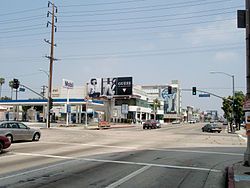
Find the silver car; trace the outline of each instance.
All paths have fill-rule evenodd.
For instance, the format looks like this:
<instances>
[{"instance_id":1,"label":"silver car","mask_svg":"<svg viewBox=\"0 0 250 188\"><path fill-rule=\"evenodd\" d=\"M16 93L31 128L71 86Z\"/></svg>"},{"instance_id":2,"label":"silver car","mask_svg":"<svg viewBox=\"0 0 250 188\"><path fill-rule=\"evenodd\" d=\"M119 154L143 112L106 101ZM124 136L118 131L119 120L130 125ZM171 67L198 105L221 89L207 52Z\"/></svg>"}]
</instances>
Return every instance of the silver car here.
<instances>
[{"instance_id":1,"label":"silver car","mask_svg":"<svg viewBox=\"0 0 250 188\"><path fill-rule=\"evenodd\" d=\"M12 121L5 121L0 123L0 135L5 135L11 142L19 140L26 140L39 141L41 134L40 130L30 128L24 124L20 122Z\"/></svg>"}]
</instances>

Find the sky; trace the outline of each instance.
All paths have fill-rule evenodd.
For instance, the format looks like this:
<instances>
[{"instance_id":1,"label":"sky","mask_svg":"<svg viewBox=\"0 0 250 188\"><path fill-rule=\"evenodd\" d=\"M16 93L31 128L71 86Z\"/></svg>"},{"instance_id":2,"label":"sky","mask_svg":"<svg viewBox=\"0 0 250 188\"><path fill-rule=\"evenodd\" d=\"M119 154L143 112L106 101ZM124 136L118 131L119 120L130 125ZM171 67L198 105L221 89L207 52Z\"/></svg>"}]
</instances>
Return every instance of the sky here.
<instances>
[{"instance_id":1,"label":"sky","mask_svg":"<svg viewBox=\"0 0 250 188\"><path fill-rule=\"evenodd\" d=\"M235 76L235 90L246 92L245 29L237 29L236 11L245 7L244 0L123 0L55 0L54 2L58 9L55 38L55 57L60 61L55 61L53 67L53 87L61 86L63 78L71 80L78 86L84 85L93 77L115 77L132 76L134 84L142 85L163 84L170 84L172 80L179 80L182 89L190 89L195 86L199 90L204 90L224 97L232 95L232 78L223 74L211 74L210 71L219 71ZM3 86L2 96L10 96L9 81L16 77L22 84L26 85L39 92L42 85L47 85L47 75L38 69L49 71L49 61L45 56L50 56L50 47L43 39L50 40L51 27L45 27L52 17L47 17L47 12L52 10L47 7L49 1L43 0L12 0L6 1L0 0L0 77L5 78L5 82ZM206 98L200 98L192 95L191 91L182 93L182 108L190 105L201 110L218 110L222 116L221 108L222 100L214 97ZM36 96L27 91L19 94L19 98L31 98Z\"/></svg>"}]
</instances>

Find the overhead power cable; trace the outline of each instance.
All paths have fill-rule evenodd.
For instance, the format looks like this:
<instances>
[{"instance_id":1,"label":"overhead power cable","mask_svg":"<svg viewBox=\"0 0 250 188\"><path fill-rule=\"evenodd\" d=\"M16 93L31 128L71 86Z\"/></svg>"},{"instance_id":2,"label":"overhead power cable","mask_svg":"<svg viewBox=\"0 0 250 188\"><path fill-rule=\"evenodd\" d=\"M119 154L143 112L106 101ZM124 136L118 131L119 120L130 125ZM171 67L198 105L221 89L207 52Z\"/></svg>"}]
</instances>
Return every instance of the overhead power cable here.
<instances>
[{"instance_id":1,"label":"overhead power cable","mask_svg":"<svg viewBox=\"0 0 250 188\"><path fill-rule=\"evenodd\" d=\"M40 10L46 9L48 7L41 7L39 8L29 9L17 11L5 13L0 14L0 16L11 15L15 14L16 15L17 14L31 12L35 11Z\"/></svg>"},{"instance_id":2,"label":"overhead power cable","mask_svg":"<svg viewBox=\"0 0 250 188\"><path fill-rule=\"evenodd\" d=\"M128 0L126 1L119 1L107 2L97 3L81 4L65 5L59 6L63 8L66 7L84 7L95 6L110 5L120 4L135 3L148 1L150 0Z\"/></svg>"},{"instance_id":3,"label":"overhead power cable","mask_svg":"<svg viewBox=\"0 0 250 188\"><path fill-rule=\"evenodd\" d=\"M111 15L115 14L116 15L118 14L133 13L143 12L165 10L172 9L176 9L186 7L184 8L191 7L205 5L209 4L220 3L225 3L225 0L217 0L217 1L201 3L199 3L188 5L182 5L184 4L177 6L170 6L165 7L164 5L160 5L148 6L149 7L145 8L147 6L141 7L126 8L120 9L111 9L107 10L112 12L100 13L101 12L106 10L95 10L91 11L84 11L84 14L72 14L72 12L71 11L70 15L65 15L65 13L62 14L64 15L59 17L69 17L90 16L107 15ZM159 8L151 8L153 7L161 7ZM124 11L124 10L128 10L129 11ZM93 14L92 15L91 13L95 13ZM90 14L89 15L88 12L90 13ZM87 14L85 13L87 12Z\"/></svg>"},{"instance_id":4,"label":"overhead power cable","mask_svg":"<svg viewBox=\"0 0 250 188\"><path fill-rule=\"evenodd\" d=\"M215 44L217 45L202 45L186 47L178 48L163 49L153 50L143 50L137 51L133 50L133 51L122 52L118 52L111 54L104 53L90 54L82 56L80 55L65 56L68 58L75 57L96 57L109 56L124 55L141 54L153 53L166 52L174 51L175 52L179 52L185 50L207 48L211 48L209 49L216 48L225 48L230 47L230 48L235 46L239 46L242 44L238 42L236 43L228 43L221 45ZM66 57L61 57L64 58Z\"/></svg>"},{"instance_id":5,"label":"overhead power cable","mask_svg":"<svg viewBox=\"0 0 250 188\"><path fill-rule=\"evenodd\" d=\"M101 19L81 20L72 20L66 21L64 19L63 23L83 23L92 22L90 23L97 22L114 22L119 21L136 20L145 19L160 18L165 17L180 16L180 13L176 13L172 14L166 14L153 16L135 17L122 18L106 19ZM235 12L236 9L241 8L241 6L233 6L231 7L221 8L217 9L213 9L203 10L188 12L183 12L182 11L181 16L186 15L190 15L201 13L210 12L226 10L231 10Z\"/></svg>"},{"instance_id":6,"label":"overhead power cable","mask_svg":"<svg viewBox=\"0 0 250 188\"><path fill-rule=\"evenodd\" d=\"M29 28L23 29L9 30L4 31L0 32L0 34L9 33L21 32L25 31L29 31L40 30L45 29L41 27L31 27Z\"/></svg>"},{"instance_id":7,"label":"overhead power cable","mask_svg":"<svg viewBox=\"0 0 250 188\"><path fill-rule=\"evenodd\" d=\"M42 15L32 16L25 17L19 18L21 17L17 18L4 20L0 20L0 24L2 25L3 24L8 24L15 23L24 22L32 20L35 20L39 18L43 18L44 17L43 13Z\"/></svg>"},{"instance_id":8,"label":"overhead power cable","mask_svg":"<svg viewBox=\"0 0 250 188\"><path fill-rule=\"evenodd\" d=\"M62 30L61 32L67 33L68 32L100 32L117 31L121 31L136 30L153 29L162 28L175 27L182 26L187 26L200 24L209 23L218 22L222 22L230 20L234 20L237 18L229 18L227 19L220 19L208 21L204 21L194 22L184 23L168 25L163 25L149 26L139 27L135 27L127 28L129 27L122 28L104 29L98 29L80 30Z\"/></svg>"},{"instance_id":9,"label":"overhead power cable","mask_svg":"<svg viewBox=\"0 0 250 188\"><path fill-rule=\"evenodd\" d=\"M66 28L83 27L98 27L107 26L120 25L135 24L150 23L161 22L165 22L179 20L185 20L195 18L200 18L214 16L230 14L235 14L235 11L226 11L228 12L224 12L209 14L201 15L185 17L174 18L164 19L166 20L161 19L155 20L146 20L140 21L126 22L110 23L98 24L80 25L61 25L62 28Z\"/></svg>"}]
</instances>

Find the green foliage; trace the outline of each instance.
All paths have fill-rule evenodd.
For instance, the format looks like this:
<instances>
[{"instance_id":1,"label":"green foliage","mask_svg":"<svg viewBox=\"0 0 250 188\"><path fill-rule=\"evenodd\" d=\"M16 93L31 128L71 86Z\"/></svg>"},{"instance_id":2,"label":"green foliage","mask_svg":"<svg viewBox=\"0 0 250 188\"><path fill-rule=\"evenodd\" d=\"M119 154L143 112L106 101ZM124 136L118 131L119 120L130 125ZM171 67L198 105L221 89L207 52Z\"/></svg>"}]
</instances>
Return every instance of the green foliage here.
<instances>
[{"instance_id":1,"label":"green foliage","mask_svg":"<svg viewBox=\"0 0 250 188\"><path fill-rule=\"evenodd\" d=\"M153 106L156 111L159 107L160 109L161 104L159 100L159 98L158 100L157 98L153 100Z\"/></svg>"},{"instance_id":2,"label":"green foliage","mask_svg":"<svg viewBox=\"0 0 250 188\"><path fill-rule=\"evenodd\" d=\"M0 86L1 86L5 83L5 79L4 78L0 78Z\"/></svg>"},{"instance_id":3,"label":"green foliage","mask_svg":"<svg viewBox=\"0 0 250 188\"><path fill-rule=\"evenodd\" d=\"M223 99L222 108L222 109L224 112L224 118L226 118L229 123L232 124L234 119L235 121L235 123L239 125L241 120L242 118L243 120L244 113L243 109L243 105L245 97L245 96L242 91L238 91L240 92L235 92L234 105L233 107L232 103L233 105L233 98L232 96L228 96L227 99ZM234 113L234 117L232 117L232 110Z\"/></svg>"},{"instance_id":4,"label":"green foliage","mask_svg":"<svg viewBox=\"0 0 250 188\"><path fill-rule=\"evenodd\" d=\"M3 97L1 97L1 100L10 100L12 99L6 96Z\"/></svg>"},{"instance_id":5,"label":"green foliage","mask_svg":"<svg viewBox=\"0 0 250 188\"><path fill-rule=\"evenodd\" d=\"M27 112L27 110L31 108L31 106L22 106L22 110L25 112Z\"/></svg>"}]
</instances>

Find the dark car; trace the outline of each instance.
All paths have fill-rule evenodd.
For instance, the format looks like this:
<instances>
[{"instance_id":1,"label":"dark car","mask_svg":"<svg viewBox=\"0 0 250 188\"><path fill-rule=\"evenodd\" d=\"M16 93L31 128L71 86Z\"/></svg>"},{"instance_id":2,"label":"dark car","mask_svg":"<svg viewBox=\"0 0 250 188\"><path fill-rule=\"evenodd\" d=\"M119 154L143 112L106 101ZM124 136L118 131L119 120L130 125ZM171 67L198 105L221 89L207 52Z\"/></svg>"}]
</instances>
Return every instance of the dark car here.
<instances>
[{"instance_id":1,"label":"dark car","mask_svg":"<svg viewBox=\"0 0 250 188\"><path fill-rule=\"evenodd\" d=\"M222 129L219 125L215 124L207 124L203 127L202 128L202 132L216 132L220 133L222 130Z\"/></svg>"},{"instance_id":2,"label":"dark car","mask_svg":"<svg viewBox=\"0 0 250 188\"><path fill-rule=\"evenodd\" d=\"M148 129L152 129L161 128L161 123L159 121L155 120L147 120L147 121L143 123L143 129L147 129L146 128Z\"/></svg>"},{"instance_id":3,"label":"dark car","mask_svg":"<svg viewBox=\"0 0 250 188\"><path fill-rule=\"evenodd\" d=\"M3 136L0 135L0 153L2 153L3 149L8 149L6 148L10 147L11 143L9 139L7 137Z\"/></svg>"},{"instance_id":4,"label":"dark car","mask_svg":"<svg viewBox=\"0 0 250 188\"><path fill-rule=\"evenodd\" d=\"M157 126L158 122L154 120L148 120L144 122L143 125L143 129L147 129L145 128L150 129L155 129L160 127L158 124Z\"/></svg>"}]
</instances>

